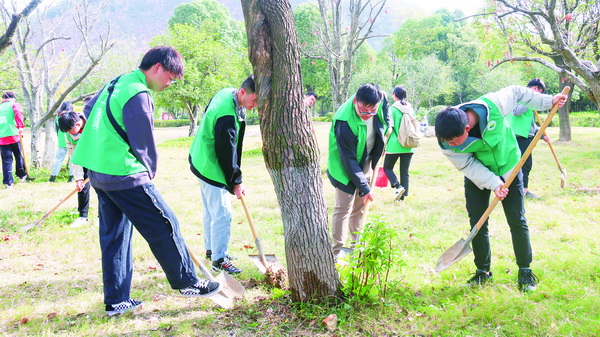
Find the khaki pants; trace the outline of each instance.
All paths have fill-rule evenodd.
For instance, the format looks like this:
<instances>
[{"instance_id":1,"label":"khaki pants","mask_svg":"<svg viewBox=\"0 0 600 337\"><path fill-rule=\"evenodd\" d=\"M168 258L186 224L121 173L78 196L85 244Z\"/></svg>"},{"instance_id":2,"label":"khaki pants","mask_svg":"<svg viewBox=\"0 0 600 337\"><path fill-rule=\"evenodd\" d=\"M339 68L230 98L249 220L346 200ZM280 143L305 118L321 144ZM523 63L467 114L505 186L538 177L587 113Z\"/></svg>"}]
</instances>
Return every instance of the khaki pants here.
<instances>
[{"instance_id":1,"label":"khaki pants","mask_svg":"<svg viewBox=\"0 0 600 337\"><path fill-rule=\"evenodd\" d=\"M335 205L332 217L332 227L333 249L334 256L337 256L347 239L349 231L353 245L359 236L356 232L362 231L363 223L362 223L364 212L364 203L362 197L359 196L358 190L353 194L346 193L337 188L335 190ZM368 180L370 179L372 172L369 159L365 165L365 174Z\"/></svg>"}]
</instances>

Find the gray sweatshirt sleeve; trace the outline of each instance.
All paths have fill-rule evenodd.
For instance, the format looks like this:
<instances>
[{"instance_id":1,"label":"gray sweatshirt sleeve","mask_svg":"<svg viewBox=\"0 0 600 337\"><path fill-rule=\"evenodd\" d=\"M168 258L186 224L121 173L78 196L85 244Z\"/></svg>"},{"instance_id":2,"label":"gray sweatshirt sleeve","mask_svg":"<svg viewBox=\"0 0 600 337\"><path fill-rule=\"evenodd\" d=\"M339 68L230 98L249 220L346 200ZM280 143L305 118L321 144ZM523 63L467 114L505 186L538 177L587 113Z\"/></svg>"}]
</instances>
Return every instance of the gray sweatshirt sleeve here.
<instances>
[{"instance_id":1,"label":"gray sweatshirt sleeve","mask_svg":"<svg viewBox=\"0 0 600 337\"><path fill-rule=\"evenodd\" d=\"M471 153L457 153L451 150L442 150L442 153L449 159L451 163L480 189L488 189L493 191L494 189L503 184L503 181L485 166Z\"/></svg>"},{"instance_id":2,"label":"gray sweatshirt sleeve","mask_svg":"<svg viewBox=\"0 0 600 337\"><path fill-rule=\"evenodd\" d=\"M156 145L153 133L153 118L154 106L151 96L146 92L141 92L129 100L123 107L123 121L127 134L133 155L148 169L148 175L150 179L153 179L156 173L158 157Z\"/></svg>"},{"instance_id":3,"label":"gray sweatshirt sleeve","mask_svg":"<svg viewBox=\"0 0 600 337\"><path fill-rule=\"evenodd\" d=\"M503 116L511 114L517 105L520 104L530 109L543 110L550 108L552 105L552 95L540 94L526 87L520 86L510 86L496 92L485 95L485 97L491 100L499 109Z\"/></svg>"}]
</instances>

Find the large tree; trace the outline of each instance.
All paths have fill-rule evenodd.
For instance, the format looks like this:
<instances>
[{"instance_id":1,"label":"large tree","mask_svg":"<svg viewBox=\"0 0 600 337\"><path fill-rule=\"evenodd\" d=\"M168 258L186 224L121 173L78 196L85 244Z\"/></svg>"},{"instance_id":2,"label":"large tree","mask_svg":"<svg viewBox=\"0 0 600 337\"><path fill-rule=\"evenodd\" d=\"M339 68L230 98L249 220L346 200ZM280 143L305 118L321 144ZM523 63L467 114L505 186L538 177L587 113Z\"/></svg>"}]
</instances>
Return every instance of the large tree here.
<instances>
[{"instance_id":1,"label":"large tree","mask_svg":"<svg viewBox=\"0 0 600 337\"><path fill-rule=\"evenodd\" d=\"M493 20L504 36L507 44L507 51L503 59L499 63L519 61L537 62L551 69L557 73L561 84L560 90L567 85L574 84L598 106L600 105L600 28L598 24L600 20L600 5L597 1L581 0L547 0L543 1L535 0L496 0L493 15ZM569 102L559 110L560 126L560 140L571 141L571 133L569 119Z\"/></svg>"},{"instance_id":2,"label":"large tree","mask_svg":"<svg viewBox=\"0 0 600 337\"><path fill-rule=\"evenodd\" d=\"M281 211L284 228L286 255L290 287L293 300L297 301L322 300L330 296L339 294L341 285L334 264L334 259L328 234L328 217L324 199L317 143L312 131L311 122L303 104L302 83L300 64L300 55L291 7L288 0L244 0L242 3L248 37L249 55L254 71L258 96L258 104L265 162L272 179Z\"/></svg>"},{"instance_id":3,"label":"large tree","mask_svg":"<svg viewBox=\"0 0 600 337\"><path fill-rule=\"evenodd\" d=\"M22 25L17 29L13 38L13 47L22 88L25 106L31 125L31 162L34 166L49 165L54 158L56 138L54 123L51 119L62 103L70 94L95 68L113 44L110 40L110 26L105 34L96 38L92 37L96 20L105 3L91 0L70 1L72 6L68 6L68 10L50 19L47 8L24 20ZM42 139L45 131L45 148L42 159ZM74 97L72 101L79 100L83 97ZM5 4L0 5L5 9Z\"/></svg>"},{"instance_id":4,"label":"large tree","mask_svg":"<svg viewBox=\"0 0 600 337\"><path fill-rule=\"evenodd\" d=\"M4 22L6 27L6 31L0 38L0 55L10 46L12 38L16 31L18 25L21 20L29 15L32 11L36 9L41 2L41 0L31 0L27 6L18 14L11 14L6 7L2 6Z\"/></svg>"}]
</instances>

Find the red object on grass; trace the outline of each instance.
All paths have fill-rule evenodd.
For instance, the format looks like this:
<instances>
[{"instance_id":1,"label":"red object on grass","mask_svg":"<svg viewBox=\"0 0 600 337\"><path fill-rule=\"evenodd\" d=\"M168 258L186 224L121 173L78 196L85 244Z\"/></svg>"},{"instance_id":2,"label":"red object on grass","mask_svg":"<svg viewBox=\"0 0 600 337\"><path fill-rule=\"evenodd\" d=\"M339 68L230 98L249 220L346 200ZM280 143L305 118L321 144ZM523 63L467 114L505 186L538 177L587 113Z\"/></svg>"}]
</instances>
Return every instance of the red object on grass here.
<instances>
[{"instance_id":1,"label":"red object on grass","mask_svg":"<svg viewBox=\"0 0 600 337\"><path fill-rule=\"evenodd\" d=\"M388 187L389 183L388 179L383 167L379 167L379 169L377 173L376 181L375 182L375 186L383 188L386 187Z\"/></svg>"}]
</instances>

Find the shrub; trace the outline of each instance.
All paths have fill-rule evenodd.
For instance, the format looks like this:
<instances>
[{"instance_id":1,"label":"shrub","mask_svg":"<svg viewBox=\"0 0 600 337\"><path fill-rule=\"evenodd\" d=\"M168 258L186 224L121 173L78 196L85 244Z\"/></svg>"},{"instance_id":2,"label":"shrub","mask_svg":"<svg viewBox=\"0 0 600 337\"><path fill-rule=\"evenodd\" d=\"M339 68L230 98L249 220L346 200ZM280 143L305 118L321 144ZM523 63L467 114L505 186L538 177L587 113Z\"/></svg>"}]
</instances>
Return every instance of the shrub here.
<instances>
[{"instance_id":1,"label":"shrub","mask_svg":"<svg viewBox=\"0 0 600 337\"><path fill-rule=\"evenodd\" d=\"M395 242L398 242L398 236L397 231L384 221L378 219L367 224L361 237L352 254L347 259L348 264L340 269L340 278L343 284L343 289L346 294L356 296L358 299L375 300L379 298L385 298L387 288L391 282L387 280L391 270L402 267L406 264L401 258L400 250L395 246Z\"/></svg>"},{"instance_id":2,"label":"shrub","mask_svg":"<svg viewBox=\"0 0 600 337\"><path fill-rule=\"evenodd\" d=\"M323 116L317 117L312 117L312 120L318 122L331 122L333 118L334 114L333 112L329 112Z\"/></svg>"},{"instance_id":3,"label":"shrub","mask_svg":"<svg viewBox=\"0 0 600 337\"><path fill-rule=\"evenodd\" d=\"M188 119L181 119L167 120L163 120L159 119L154 121L154 126L157 127L172 127L189 126L190 124L190 120Z\"/></svg>"},{"instance_id":4,"label":"shrub","mask_svg":"<svg viewBox=\"0 0 600 337\"><path fill-rule=\"evenodd\" d=\"M258 113L256 109L254 109L252 110L247 112L245 120L247 125L259 125L260 123L260 119Z\"/></svg>"},{"instance_id":5,"label":"shrub","mask_svg":"<svg viewBox=\"0 0 600 337\"><path fill-rule=\"evenodd\" d=\"M448 106L442 105L437 105L439 106L435 106L427 110L426 114L428 121L429 126L435 126L435 121L439 112L445 109Z\"/></svg>"}]
</instances>

